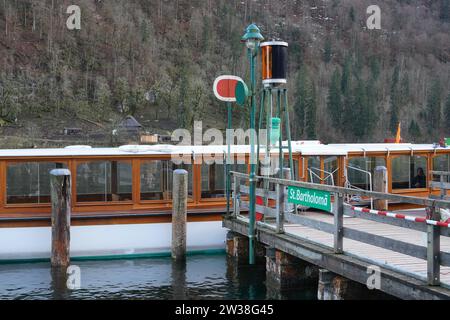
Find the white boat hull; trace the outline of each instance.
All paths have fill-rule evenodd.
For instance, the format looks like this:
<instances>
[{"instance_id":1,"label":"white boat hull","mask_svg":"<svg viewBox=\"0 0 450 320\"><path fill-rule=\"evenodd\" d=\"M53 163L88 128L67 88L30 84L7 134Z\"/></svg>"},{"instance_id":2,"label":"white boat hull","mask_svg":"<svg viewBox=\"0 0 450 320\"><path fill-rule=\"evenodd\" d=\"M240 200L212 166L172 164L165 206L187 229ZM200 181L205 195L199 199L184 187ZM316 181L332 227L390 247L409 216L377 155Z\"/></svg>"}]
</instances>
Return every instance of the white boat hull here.
<instances>
[{"instance_id":1,"label":"white boat hull","mask_svg":"<svg viewBox=\"0 0 450 320\"><path fill-rule=\"evenodd\" d=\"M71 233L70 252L72 258L94 258L103 257L153 255L170 253L172 232L171 223L152 223L150 224L128 224L84 226L71 226ZM0 261L46 259L50 259L51 251L51 227L34 227L30 228L0 228ZM187 248L188 252L212 250L221 250L225 249L226 229L222 228L222 221L210 221L208 222L188 222L187 227Z\"/></svg>"}]
</instances>

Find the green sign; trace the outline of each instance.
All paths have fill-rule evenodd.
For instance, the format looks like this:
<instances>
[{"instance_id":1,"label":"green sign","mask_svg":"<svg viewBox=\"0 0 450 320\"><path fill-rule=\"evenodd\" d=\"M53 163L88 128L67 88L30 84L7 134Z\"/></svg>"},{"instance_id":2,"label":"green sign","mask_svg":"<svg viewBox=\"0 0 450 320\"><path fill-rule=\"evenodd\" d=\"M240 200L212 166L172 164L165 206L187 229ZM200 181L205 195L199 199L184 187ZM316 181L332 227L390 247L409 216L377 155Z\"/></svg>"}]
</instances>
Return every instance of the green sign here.
<instances>
[{"instance_id":1,"label":"green sign","mask_svg":"<svg viewBox=\"0 0 450 320\"><path fill-rule=\"evenodd\" d=\"M311 189L296 187L288 186L288 202L291 203L314 208L326 211L331 212L331 196L329 192Z\"/></svg>"}]
</instances>

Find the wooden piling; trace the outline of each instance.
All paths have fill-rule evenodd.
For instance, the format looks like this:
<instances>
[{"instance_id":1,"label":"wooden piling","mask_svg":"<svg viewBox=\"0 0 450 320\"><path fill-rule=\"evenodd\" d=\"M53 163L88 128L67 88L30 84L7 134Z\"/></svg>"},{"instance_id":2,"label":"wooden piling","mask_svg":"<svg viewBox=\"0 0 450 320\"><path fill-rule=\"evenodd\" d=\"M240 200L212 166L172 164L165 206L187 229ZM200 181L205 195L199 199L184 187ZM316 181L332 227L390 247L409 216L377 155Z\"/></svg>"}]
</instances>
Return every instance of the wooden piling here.
<instances>
[{"instance_id":1,"label":"wooden piling","mask_svg":"<svg viewBox=\"0 0 450 320\"><path fill-rule=\"evenodd\" d=\"M377 166L375 169L374 173L373 184L373 191L387 193L388 191L388 179L387 168L383 166ZM388 210L388 201L386 200L375 200L373 204L375 210Z\"/></svg>"},{"instance_id":2,"label":"wooden piling","mask_svg":"<svg viewBox=\"0 0 450 320\"><path fill-rule=\"evenodd\" d=\"M188 183L188 171L181 169L176 169L173 174L173 192L172 215L172 258L178 260L184 260L186 257L186 234L187 212Z\"/></svg>"},{"instance_id":3,"label":"wooden piling","mask_svg":"<svg viewBox=\"0 0 450 320\"><path fill-rule=\"evenodd\" d=\"M67 267L70 263L70 230L71 208L71 172L67 169L55 169L50 172L50 176L52 211L52 238L51 263L52 267Z\"/></svg>"}]
</instances>

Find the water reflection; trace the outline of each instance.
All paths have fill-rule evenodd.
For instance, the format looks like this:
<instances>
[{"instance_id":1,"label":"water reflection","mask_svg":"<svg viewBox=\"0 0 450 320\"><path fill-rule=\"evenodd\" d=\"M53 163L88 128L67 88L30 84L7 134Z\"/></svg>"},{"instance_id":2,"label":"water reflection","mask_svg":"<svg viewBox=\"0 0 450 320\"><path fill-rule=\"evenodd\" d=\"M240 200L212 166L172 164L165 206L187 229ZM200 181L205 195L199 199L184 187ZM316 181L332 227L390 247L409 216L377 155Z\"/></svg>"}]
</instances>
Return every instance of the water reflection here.
<instances>
[{"instance_id":1,"label":"water reflection","mask_svg":"<svg viewBox=\"0 0 450 320\"><path fill-rule=\"evenodd\" d=\"M81 275L81 288L77 290L67 290L67 275L63 270L51 269L49 263L18 264L0 265L0 299L165 299L243 299L247 300L268 298L266 294L265 277L265 265L253 266L237 265L228 260L225 255L188 256L186 263L173 263L171 258L159 258L127 260L93 261L73 262L80 267ZM297 292L290 299L306 299L317 293Z\"/></svg>"}]
</instances>

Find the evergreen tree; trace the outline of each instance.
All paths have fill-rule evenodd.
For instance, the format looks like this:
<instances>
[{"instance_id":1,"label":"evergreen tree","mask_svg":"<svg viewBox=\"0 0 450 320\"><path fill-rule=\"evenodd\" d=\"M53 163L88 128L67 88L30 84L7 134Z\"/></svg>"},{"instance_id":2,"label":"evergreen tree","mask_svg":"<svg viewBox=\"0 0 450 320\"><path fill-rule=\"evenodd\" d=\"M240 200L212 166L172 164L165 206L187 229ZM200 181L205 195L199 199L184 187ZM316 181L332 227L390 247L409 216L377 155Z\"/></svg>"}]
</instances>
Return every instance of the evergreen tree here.
<instances>
[{"instance_id":1,"label":"evergreen tree","mask_svg":"<svg viewBox=\"0 0 450 320\"><path fill-rule=\"evenodd\" d=\"M353 22L355 22L355 10L353 6L350 8L349 14L350 20Z\"/></svg>"},{"instance_id":2,"label":"evergreen tree","mask_svg":"<svg viewBox=\"0 0 450 320\"><path fill-rule=\"evenodd\" d=\"M402 78L401 84L400 87L400 103L403 105L408 102L410 95L410 91L409 78L407 73L405 73Z\"/></svg>"},{"instance_id":3,"label":"evergreen tree","mask_svg":"<svg viewBox=\"0 0 450 320\"><path fill-rule=\"evenodd\" d=\"M391 81L390 94L390 110L391 114L390 119L390 129L392 133L395 133L397 129L398 125L399 117L399 103L400 105L399 96L399 67L397 64L394 69Z\"/></svg>"},{"instance_id":4,"label":"evergreen tree","mask_svg":"<svg viewBox=\"0 0 450 320\"><path fill-rule=\"evenodd\" d=\"M379 59L376 57L373 56L369 58L369 66L371 71L372 77L375 80L377 80L380 74L380 66Z\"/></svg>"},{"instance_id":5,"label":"evergreen tree","mask_svg":"<svg viewBox=\"0 0 450 320\"><path fill-rule=\"evenodd\" d=\"M450 22L450 0L440 0L440 19L444 21L445 22Z\"/></svg>"},{"instance_id":6,"label":"evergreen tree","mask_svg":"<svg viewBox=\"0 0 450 320\"><path fill-rule=\"evenodd\" d=\"M327 102L327 106L332 122L335 127L338 127L341 123L343 107L342 102L340 82L341 82L341 77L340 73L338 69L336 69L333 74L332 77L328 93Z\"/></svg>"},{"instance_id":7,"label":"evergreen tree","mask_svg":"<svg viewBox=\"0 0 450 320\"><path fill-rule=\"evenodd\" d=\"M299 72L297 80L297 99L294 106L294 110L299 124L297 127L297 133L299 137L304 136L308 139L314 139L316 136L317 107L316 94L316 90L313 82L310 78L306 66L302 65Z\"/></svg>"},{"instance_id":8,"label":"evergreen tree","mask_svg":"<svg viewBox=\"0 0 450 320\"><path fill-rule=\"evenodd\" d=\"M363 81L360 78L358 82L357 80L357 85L355 89L354 97L352 100L352 119L351 126L354 136L361 138L366 134L370 119L366 109L367 103L367 95L366 88Z\"/></svg>"},{"instance_id":9,"label":"evergreen tree","mask_svg":"<svg viewBox=\"0 0 450 320\"><path fill-rule=\"evenodd\" d=\"M434 132L439 126L439 122L441 111L441 90L439 78L435 78L432 83L427 96L427 104L426 109L427 113L428 131L430 133Z\"/></svg>"},{"instance_id":10,"label":"evergreen tree","mask_svg":"<svg viewBox=\"0 0 450 320\"><path fill-rule=\"evenodd\" d=\"M327 63L331 62L332 56L332 49L331 42L330 38L327 38L325 41L323 57L323 61L326 63Z\"/></svg>"},{"instance_id":11,"label":"evergreen tree","mask_svg":"<svg viewBox=\"0 0 450 320\"><path fill-rule=\"evenodd\" d=\"M408 134L414 139L415 139L421 136L420 128L416 121L413 119L412 119L408 128Z\"/></svg>"},{"instance_id":12,"label":"evergreen tree","mask_svg":"<svg viewBox=\"0 0 450 320\"><path fill-rule=\"evenodd\" d=\"M341 119L343 131L344 133L348 133L352 132L351 126L354 119L353 116L353 103L352 80L352 60L349 55L345 60L341 81L342 103L343 107L342 108L342 119Z\"/></svg>"},{"instance_id":13,"label":"evergreen tree","mask_svg":"<svg viewBox=\"0 0 450 320\"><path fill-rule=\"evenodd\" d=\"M316 139L316 132L317 112L316 89L314 84L312 81L308 81L307 94L306 100L305 125L306 135L307 139Z\"/></svg>"},{"instance_id":14,"label":"evergreen tree","mask_svg":"<svg viewBox=\"0 0 450 320\"><path fill-rule=\"evenodd\" d=\"M366 130L365 134L370 134L377 123L378 119L376 111L377 100L377 90L375 80L372 76L367 83L366 88L366 95L367 97L365 114L366 126Z\"/></svg>"},{"instance_id":15,"label":"evergreen tree","mask_svg":"<svg viewBox=\"0 0 450 320\"><path fill-rule=\"evenodd\" d=\"M298 126L296 126L297 135L299 139L303 135L305 126L305 113L306 107L307 85L307 73L306 68L303 64L299 70L296 87L297 87L296 94L296 99L294 105L294 110L297 120Z\"/></svg>"},{"instance_id":16,"label":"evergreen tree","mask_svg":"<svg viewBox=\"0 0 450 320\"><path fill-rule=\"evenodd\" d=\"M445 122L443 128L445 128L448 132L450 129L450 90L449 92L445 103L444 112L444 120ZM450 133L449 131L448 133Z\"/></svg>"},{"instance_id":17,"label":"evergreen tree","mask_svg":"<svg viewBox=\"0 0 450 320\"><path fill-rule=\"evenodd\" d=\"M342 77L341 80L341 89L342 93L344 96L348 96L350 90L351 84L351 79L352 67L351 69L352 60L350 56L347 56L345 60Z\"/></svg>"}]
</instances>

